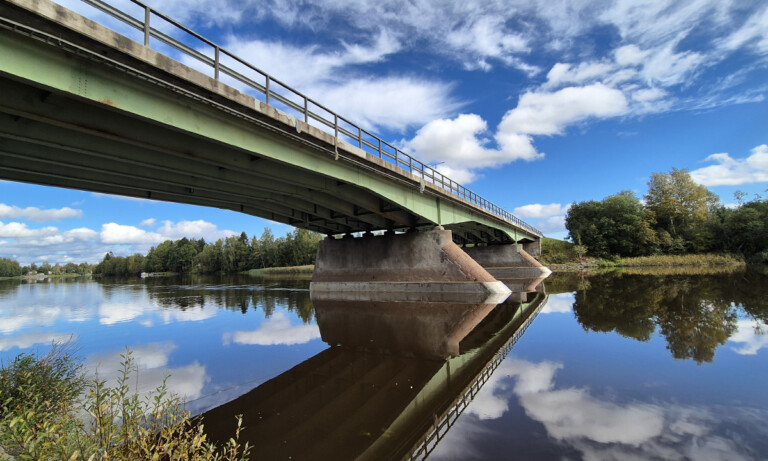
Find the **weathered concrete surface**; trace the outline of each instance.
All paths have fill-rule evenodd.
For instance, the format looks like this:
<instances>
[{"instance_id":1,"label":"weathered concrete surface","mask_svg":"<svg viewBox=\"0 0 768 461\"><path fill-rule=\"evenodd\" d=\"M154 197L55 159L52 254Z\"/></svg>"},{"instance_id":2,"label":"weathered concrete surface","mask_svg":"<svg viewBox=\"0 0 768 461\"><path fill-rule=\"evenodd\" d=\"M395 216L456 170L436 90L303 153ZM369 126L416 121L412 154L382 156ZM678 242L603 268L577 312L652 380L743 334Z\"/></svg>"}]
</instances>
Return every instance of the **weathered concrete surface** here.
<instances>
[{"instance_id":1,"label":"weathered concrete surface","mask_svg":"<svg viewBox=\"0 0 768 461\"><path fill-rule=\"evenodd\" d=\"M535 241L523 244L523 250L530 255L535 258L541 255L542 249L542 239L537 239Z\"/></svg>"},{"instance_id":2,"label":"weathered concrete surface","mask_svg":"<svg viewBox=\"0 0 768 461\"><path fill-rule=\"evenodd\" d=\"M477 247L470 247L464 248L465 252L476 261L497 279L511 279L547 277L551 272L548 268L544 266L524 250L523 244L512 244L510 245L496 245Z\"/></svg>"},{"instance_id":3,"label":"weathered concrete surface","mask_svg":"<svg viewBox=\"0 0 768 461\"><path fill-rule=\"evenodd\" d=\"M347 291L371 291L375 292L410 291L433 292L442 291L465 292L510 293L509 289L497 280L453 242L451 231L438 228L428 231L391 235L338 239L327 239L321 242L311 286L312 291L338 292Z\"/></svg>"},{"instance_id":4,"label":"weathered concrete surface","mask_svg":"<svg viewBox=\"0 0 768 461\"><path fill-rule=\"evenodd\" d=\"M394 302L382 300L357 301L337 300L312 297L316 318L323 340L330 345L340 345L368 351L379 352L433 359L445 359L459 355L459 344L488 314L497 304L473 304L442 302Z\"/></svg>"}]
</instances>

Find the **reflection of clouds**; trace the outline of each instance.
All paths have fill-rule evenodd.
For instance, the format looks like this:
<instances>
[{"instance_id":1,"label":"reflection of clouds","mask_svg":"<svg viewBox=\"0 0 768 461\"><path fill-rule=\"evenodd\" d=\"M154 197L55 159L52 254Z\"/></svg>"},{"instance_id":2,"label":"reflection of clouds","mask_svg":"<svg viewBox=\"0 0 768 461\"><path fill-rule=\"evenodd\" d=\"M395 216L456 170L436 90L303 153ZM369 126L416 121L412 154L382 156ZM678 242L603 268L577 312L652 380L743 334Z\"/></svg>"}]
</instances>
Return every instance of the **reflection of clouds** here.
<instances>
[{"instance_id":1,"label":"reflection of clouds","mask_svg":"<svg viewBox=\"0 0 768 461\"><path fill-rule=\"evenodd\" d=\"M138 369L131 377L128 384L138 393L143 394L153 391L162 384L167 376L166 387L169 392L177 394L188 400L199 398L205 383L210 380L206 372L205 366L201 365L196 361L189 365L183 367L173 368L168 367L169 356L177 347L171 340L166 342L150 343L131 348L134 364ZM87 361L91 373L98 373L99 379L105 380L110 387L116 385L122 366L124 351L103 354L96 354L89 357Z\"/></svg>"},{"instance_id":2,"label":"reflection of clouds","mask_svg":"<svg viewBox=\"0 0 768 461\"><path fill-rule=\"evenodd\" d=\"M768 325L760 321L740 320L737 324L737 331L728 340L736 343L744 343L742 347L733 349L736 353L744 355L755 355L759 350L768 346Z\"/></svg>"},{"instance_id":3,"label":"reflection of clouds","mask_svg":"<svg viewBox=\"0 0 768 461\"><path fill-rule=\"evenodd\" d=\"M158 315L162 318L164 323L167 324L173 322L201 321L213 317L217 314L218 308L214 306L198 306L187 308L183 310L175 308L171 309L163 309L158 312Z\"/></svg>"},{"instance_id":4,"label":"reflection of clouds","mask_svg":"<svg viewBox=\"0 0 768 461\"><path fill-rule=\"evenodd\" d=\"M758 409L737 407L697 407L677 405L659 405L633 402L623 403L594 396L588 389L572 387L557 389L554 377L563 364L546 361L537 363L509 358L502 363L492 377L477 395L459 422L461 430L445 439L445 446L439 446L436 458L458 459L453 451L461 446L469 456L483 451L472 447L476 440L483 440L487 431L481 420L501 418L507 410L511 399L517 398L527 416L543 425L550 437L560 442L564 454L577 450L584 461L611 460L743 460L758 459L741 435L734 432L734 428L746 428L756 440L763 440L766 434L763 424L767 412Z\"/></svg>"},{"instance_id":5,"label":"reflection of clouds","mask_svg":"<svg viewBox=\"0 0 768 461\"><path fill-rule=\"evenodd\" d=\"M637 445L660 434L663 428L663 417L660 408L649 405L633 404L623 405L602 401L590 395L586 389L571 388L558 390L554 388L554 375L561 365L548 362L536 364L520 360L512 360L513 376L520 377L513 388L528 415L544 424L551 436L560 439L585 438L602 443L615 442L632 445Z\"/></svg>"},{"instance_id":6,"label":"reflection of clouds","mask_svg":"<svg viewBox=\"0 0 768 461\"><path fill-rule=\"evenodd\" d=\"M233 333L225 333L223 337L223 342L226 346L231 342L248 345L290 345L306 343L314 339L320 338L320 332L317 325L291 325L288 317L285 312L277 312L270 319L266 319L257 330L251 331L236 331Z\"/></svg>"},{"instance_id":7,"label":"reflection of clouds","mask_svg":"<svg viewBox=\"0 0 768 461\"><path fill-rule=\"evenodd\" d=\"M15 347L22 349L28 348L38 344L66 343L77 339L76 335L51 332L31 332L22 335L11 337L0 337L0 351L10 350Z\"/></svg>"},{"instance_id":8,"label":"reflection of clouds","mask_svg":"<svg viewBox=\"0 0 768 461\"><path fill-rule=\"evenodd\" d=\"M575 293L561 293L559 294L549 295L547 303L540 311L541 314L554 313L568 313L572 312L572 307L575 301Z\"/></svg>"},{"instance_id":9,"label":"reflection of clouds","mask_svg":"<svg viewBox=\"0 0 768 461\"><path fill-rule=\"evenodd\" d=\"M16 304L7 308L4 305L4 311L2 316L0 316L0 333L6 334L10 334L23 329L48 327L52 325L58 317L67 315L68 310L54 305L48 306L37 304L32 305Z\"/></svg>"},{"instance_id":10,"label":"reflection of clouds","mask_svg":"<svg viewBox=\"0 0 768 461\"><path fill-rule=\"evenodd\" d=\"M99 322L104 325L111 325L130 321L144 314L144 306L137 303L123 303L105 302L100 304L98 308Z\"/></svg>"}]
</instances>

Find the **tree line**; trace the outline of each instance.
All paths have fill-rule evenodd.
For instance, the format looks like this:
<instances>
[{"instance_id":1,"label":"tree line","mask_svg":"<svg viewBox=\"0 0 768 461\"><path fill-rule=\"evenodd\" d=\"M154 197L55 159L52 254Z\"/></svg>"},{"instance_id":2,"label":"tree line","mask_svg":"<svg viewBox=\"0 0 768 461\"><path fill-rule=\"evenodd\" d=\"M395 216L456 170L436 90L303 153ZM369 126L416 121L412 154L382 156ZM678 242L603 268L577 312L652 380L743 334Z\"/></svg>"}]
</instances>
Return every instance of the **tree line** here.
<instances>
[{"instance_id":1,"label":"tree line","mask_svg":"<svg viewBox=\"0 0 768 461\"><path fill-rule=\"evenodd\" d=\"M109 276L115 275L122 276L136 275L142 272L213 273L231 273L263 268L309 265L314 264L319 243L323 239L323 235L303 229L296 229L283 237L275 238L270 229L265 229L261 236L249 238L245 232L209 243L202 238L198 240L184 238L174 241L168 240L150 249L146 255L136 254L126 257L115 256L111 253L107 253L102 261L95 266L94 273Z\"/></svg>"},{"instance_id":2,"label":"tree line","mask_svg":"<svg viewBox=\"0 0 768 461\"><path fill-rule=\"evenodd\" d=\"M674 169L668 173L654 173L648 183L648 189L643 202L631 191L623 191L599 201L586 201L572 204L564 221L571 240L582 248L588 255L600 258L642 256L658 254L679 254L716 252L742 255L749 262L768 263L768 201L759 196L745 202L745 194L736 192L737 207L727 207L721 204L717 196L705 187L695 183L687 170Z\"/></svg>"},{"instance_id":3,"label":"tree line","mask_svg":"<svg viewBox=\"0 0 768 461\"><path fill-rule=\"evenodd\" d=\"M83 263L77 264L70 262L63 265L58 263L52 265L46 261L39 266L35 263L25 266L21 266L19 262L8 258L0 258L0 277L14 277L26 274L35 273L51 274L55 275L68 274L73 274L84 275L93 271L94 265Z\"/></svg>"}]
</instances>

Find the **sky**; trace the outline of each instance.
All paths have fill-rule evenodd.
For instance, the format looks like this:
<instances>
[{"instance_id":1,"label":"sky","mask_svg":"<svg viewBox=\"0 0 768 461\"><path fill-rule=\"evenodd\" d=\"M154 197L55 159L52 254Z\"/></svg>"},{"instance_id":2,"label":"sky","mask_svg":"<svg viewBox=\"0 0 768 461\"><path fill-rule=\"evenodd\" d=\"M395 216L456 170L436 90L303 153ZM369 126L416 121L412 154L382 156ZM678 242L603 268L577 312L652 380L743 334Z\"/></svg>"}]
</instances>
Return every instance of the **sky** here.
<instances>
[{"instance_id":1,"label":"sky","mask_svg":"<svg viewBox=\"0 0 768 461\"><path fill-rule=\"evenodd\" d=\"M690 0L686 1L628 0L520 1L328 0L150 0L148 4L399 147L552 236L565 239L564 217L571 203L604 198L628 189L642 199L651 174L687 168L695 181L717 194L725 205L735 205L734 191L746 192L748 200L768 193L768 2L741 0ZM266 227L283 236L291 227L225 210L140 200L2 181L0 185L0 255L23 262L98 262L108 250L121 256L146 251L154 244L184 236L212 240L242 232L259 236ZM61 0L61 4L139 39L138 35L76 0ZM109 0L140 17L141 12L127 0Z\"/></svg>"}]
</instances>

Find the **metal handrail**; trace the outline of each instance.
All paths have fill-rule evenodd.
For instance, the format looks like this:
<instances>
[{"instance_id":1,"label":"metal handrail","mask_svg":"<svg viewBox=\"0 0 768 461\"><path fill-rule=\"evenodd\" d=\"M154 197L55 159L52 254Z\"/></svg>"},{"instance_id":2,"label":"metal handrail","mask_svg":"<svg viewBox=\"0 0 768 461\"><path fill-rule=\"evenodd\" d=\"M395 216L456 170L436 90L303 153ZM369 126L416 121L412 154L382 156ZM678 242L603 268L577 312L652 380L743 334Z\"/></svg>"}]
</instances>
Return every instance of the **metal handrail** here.
<instances>
[{"instance_id":1,"label":"metal handrail","mask_svg":"<svg viewBox=\"0 0 768 461\"><path fill-rule=\"evenodd\" d=\"M352 140L352 144L370 153L366 148L379 158L392 163L403 170L415 175L458 198L470 203L506 221L541 237L544 235L537 229L505 210L480 196L426 164L413 157L321 104L228 51L224 48L138 0L129 0L144 9L144 19L140 20L102 0L81 0L81 1L142 32L145 47L149 47L152 37L212 68L214 80L220 81L223 74L264 95L265 104L274 107L273 100L301 114L305 123L315 122L332 129L334 137L338 138L340 134ZM152 14L213 48L213 57L191 47L151 26ZM263 84L252 79L221 63L222 56L226 56L261 76L264 80ZM331 115L331 121L309 108L312 106ZM281 94L273 90L276 84L287 91L287 95ZM298 98L300 102L292 101L291 96ZM339 121L348 126L339 125Z\"/></svg>"}]
</instances>

